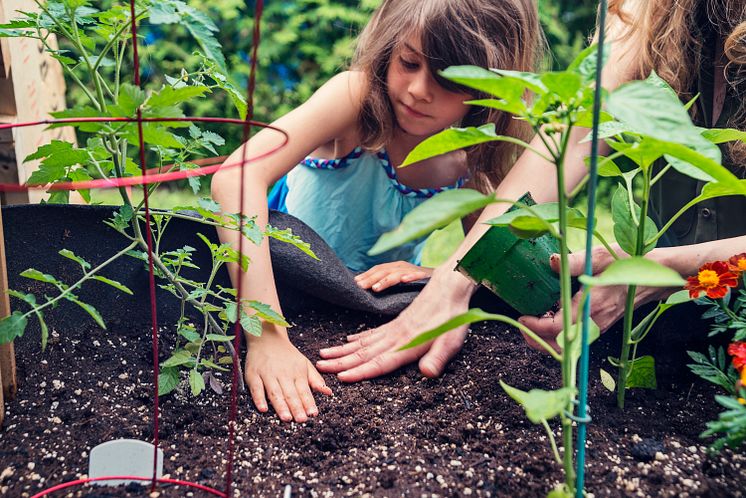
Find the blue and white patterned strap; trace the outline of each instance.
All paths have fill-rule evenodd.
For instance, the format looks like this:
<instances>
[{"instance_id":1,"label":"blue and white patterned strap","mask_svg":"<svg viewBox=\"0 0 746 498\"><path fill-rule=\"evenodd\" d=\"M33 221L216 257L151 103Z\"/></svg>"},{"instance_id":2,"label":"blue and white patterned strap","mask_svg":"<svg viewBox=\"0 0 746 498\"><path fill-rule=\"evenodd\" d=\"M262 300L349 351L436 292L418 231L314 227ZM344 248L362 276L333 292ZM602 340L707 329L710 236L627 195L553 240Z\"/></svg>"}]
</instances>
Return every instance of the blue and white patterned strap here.
<instances>
[{"instance_id":1,"label":"blue and white patterned strap","mask_svg":"<svg viewBox=\"0 0 746 498\"><path fill-rule=\"evenodd\" d=\"M376 153L388 177L396 189L403 194L409 196L430 198L439 193L448 190L457 189L462 187L466 183L467 179L461 176L455 184L443 187L418 189L406 186L400 183L396 174L396 169L392 164L385 150L381 150Z\"/></svg>"},{"instance_id":2,"label":"blue and white patterned strap","mask_svg":"<svg viewBox=\"0 0 746 498\"><path fill-rule=\"evenodd\" d=\"M348 165L348 161L359 158L363 153L363 149L359 146L347 155L341 158L331 159L324 159L311 157L307 157L300 163L306 166L316 169L327 169L332 170L344 168Z\"/></svg>"}]
</instances>

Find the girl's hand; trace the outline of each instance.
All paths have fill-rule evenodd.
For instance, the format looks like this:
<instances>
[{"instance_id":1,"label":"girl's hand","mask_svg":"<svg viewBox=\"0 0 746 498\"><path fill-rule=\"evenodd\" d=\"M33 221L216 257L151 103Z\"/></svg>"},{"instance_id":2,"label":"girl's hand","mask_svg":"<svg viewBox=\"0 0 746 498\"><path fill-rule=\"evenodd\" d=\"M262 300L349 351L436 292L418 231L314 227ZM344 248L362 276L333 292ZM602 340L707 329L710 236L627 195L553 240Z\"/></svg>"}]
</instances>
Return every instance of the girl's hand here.
<instances>
[{"instance_id":1,"label":"girl's hand","mask_svg":"<svg viewBox=\"0 0 746 498\"><path fill-rule=\"evenodd\" d=\"M267 398L280 419L285 422L304 422L319 413L311 390L330 396L333 392L325 383L322 377L307 358L290 342L287 336L265 327L261 337L250 337L245 365L245 378L255 405L260 412L268 412Z\"/></svg>"},{"instance_id":2,"label":"girl's hand","mask_svg":"<svg viewBox=\"0 0 746 498\"><path fill-rule=\"evenodd\" d=\"M446 272L434 272L433 277L409 307L394 320L380 327L347 337L347 344L321 350L320 354L323 359L316 364L320 372L335 373L342 382L355 382L383 375L419 359L419 369L426 377L437 377L442 373L450 359L458 353L464 342L468 326L459 327L428 343L403 351L398 350L418 335L437 326L467 310L473 286L464 276L450 270Z\"/></svg>"},{"instance_id":3,"label":"girl's hand","mask_svg":"<svg viewBox=\"0 0 746 498\"><path fill-rule=\"evenodd\" d=\"M602 333L623 317L627 292L627 286L608 286L594 288L591 292L591 318L600 328ZM520 322L532 330L559 352L561 348L557 345L556 337L562 330L562 309L555 312L549 312L541 317L529 316L523 316L519 318ZM652 300L665 298L669 293L666 289L647 287L638 287L635 298L635 308ZM593 249L593 274L596 275L604 271L614 260L610 253L603 247L598 247ZM568 254L571 276L583 275L585 262L585 251ZM572 298L572 322L576 322L582 292L578 292ZM559 274L560 268L560 259L558 255L553 255L550 259L550 267ZM531 347L544 351L537 343L524 334L524 337ZM615 244L612 248L618 256L623 257L628 256Z\"/></svg>"},{"instance_id":4,"label":"girl's hand","mask_svg":"<svg viewBox=\"0 0 746 498\"><path fill-rule=\"evenodd\" d=\"M362 289L371 289L377 293L394 285L411 282L430 277L434 269L422 267L403 261L395 261L374 266L365 272L354 277L356 282Z\"/></svg>"}]
</instances>

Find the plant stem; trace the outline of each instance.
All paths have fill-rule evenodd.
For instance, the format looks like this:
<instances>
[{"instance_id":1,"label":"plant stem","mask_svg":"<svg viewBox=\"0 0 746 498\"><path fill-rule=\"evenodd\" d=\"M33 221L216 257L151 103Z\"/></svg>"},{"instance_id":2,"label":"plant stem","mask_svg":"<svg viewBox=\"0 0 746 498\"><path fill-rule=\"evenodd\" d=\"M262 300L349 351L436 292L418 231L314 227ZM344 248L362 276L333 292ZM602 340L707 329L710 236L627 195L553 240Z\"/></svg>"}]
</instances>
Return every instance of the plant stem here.
<instances>
[{"instance_id":1,"label":"plant stem","mask_svg":"<svg viewBox=\"0 0 746 498\"><path fill-rule=\"evenodd\" d=\"M136 242L133 242L125 248L96 267L85 273L81 279L65 289L59 289L61 290L60 294L41 305L33 308L24 314L25 317L30 316L31 313L36 313L48 307L53 305L79 287L86 281L90 279L98 273L98 272L136 246Z\"/></svg>"},{"instance_id":2,"label":"plant stem","mask_svg":"<svg viewBox=\"0 0 746 498\"><path fill-rule=\"evenodd\" d=\"M556 443L555 437L553 432L549 426L546 420L541 420L542 424L546 431L549 439L553 454L557 463L562 465L562 460L559 453Z\"/></svg>"},{"instance_id":3,"label":"plant stem","mask_svg":"<svg viewBox=\"0 0 746 498\"><path fill-rule=\"evenodd\" d=\"M617 407L623 411L626 392L627 378L629 374L630 364L630 351L635 299L637 286L631 285L628 289L625 301L625 308L623 328L622 348L619 360L619 369L617 385ZM640 212L640 216L637 233L635 250L633 256L639 256L644 254L646 246L645 243L645 226L649 204L650 186L650 173L649 169L643 169L643 197ZM633 199L630 199L630 210L631 214L635 215L635 205Z\"/></svg>"},{"instance_id":4,"label":"plant stem","mask_svg":"<svg viewBox=\"0 0 746 498\"><path fill-rule=\"evenodd\" d=\"M558 206L559 211L560 251L561 264L560 269L560 281L563 331L565 338L562 355L562 375L564 387L575 387L571 383L574 377L573 373L572 348L569 340L572 326L571 289L571 276L569 266L567 239L567 199L564 181L564 159L572 126L568 126L562 135L560 148L556 163L557 171ZM563 464L566 484L569 490L575 490L575 467L574 462L572 420L563 415L561 421L563 432ZM573 407L571 402L565 411L572 413Z\"/></svg>"}]
</instances>

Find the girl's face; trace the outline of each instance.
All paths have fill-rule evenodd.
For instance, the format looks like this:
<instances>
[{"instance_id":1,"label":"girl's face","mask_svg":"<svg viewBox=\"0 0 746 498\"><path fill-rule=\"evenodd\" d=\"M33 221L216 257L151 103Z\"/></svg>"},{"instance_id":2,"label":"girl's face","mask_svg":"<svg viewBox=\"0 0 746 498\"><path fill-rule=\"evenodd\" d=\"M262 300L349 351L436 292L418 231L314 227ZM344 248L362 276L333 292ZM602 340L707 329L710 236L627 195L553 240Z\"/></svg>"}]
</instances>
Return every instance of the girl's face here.
<instances>
[{"instance_id":1,"label":"girl's face","mask_svg":"<svg viewBox=\"0 0 746 498\"><path fill-rule=\"evenodd\" d=\"M413 36L404 41L393 51L387 72L387 85L388 93L399 127L408 134L427 137L459 122L467 113L469 106L463 103L472 97L466 92L452 92L439 85L429 70L426 59L422 53L419 38Z\"/></svg>"}]
</instances>

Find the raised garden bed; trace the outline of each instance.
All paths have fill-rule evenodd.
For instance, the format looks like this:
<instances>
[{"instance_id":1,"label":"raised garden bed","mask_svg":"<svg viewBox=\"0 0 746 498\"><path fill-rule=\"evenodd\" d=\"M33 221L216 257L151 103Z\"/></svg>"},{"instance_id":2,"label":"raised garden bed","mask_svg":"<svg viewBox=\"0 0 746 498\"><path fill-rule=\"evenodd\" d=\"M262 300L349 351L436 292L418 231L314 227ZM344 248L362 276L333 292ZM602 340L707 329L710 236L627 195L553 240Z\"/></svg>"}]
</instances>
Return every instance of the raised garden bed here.
<instances>
[{"instance_id":1,"label":"raised garden bed","mask_svg":"<svg viewBox=\"0 0 746 498\"><path fill-rule=\"evenodd\" d=\"M320 416L305 424L283 424L273 415L257 414L246 393L240 393L235 485L237 496L281 496L288 484L294 496L432 496L541 496L562 479L561 469L552 459L543 430L527 422L520 408L498 385L499 378L519 388L556 388L561 381L554 361L528 348L518 334L498 324L475 325L464 348L440 379L425 380L413 366L374 381L345 386L326 376L336 396L319 400ZM89 450L98 443L117 438L152 438L152 370L148 304L106 291L94 299L95 289L88 288L89 296L110 326L106 331L96 328L85 314L62 306L49 316L51 338L46 352L40 352L38 333L31 328L17 343L19 397L9 404L0 444L0 493L12 497L30 496L49 486L77 478L87 472ZM680 327L693 322L675 316L661 325L646 346L656 351L659 368L657 391L632 390L624 414L615 407L614 398L597 380L600 363L619 344L608 334L593 347L587 490L597 496L743 496L746 489L746 457L728 452L710 457L698 435L718 413L713 387L693 377L686 367ZM162 399L161 445L166 455L163 473L222 489L229 396L208 391L195 400L186 388ZM66 270L54 253L64 245L94 261L112 249L106 245L118 240L116 232L83 248L74 246L80 227L74 221L40 220L36 224L15 229L6 225L11 288L23 288L17 274L28 266L56 268L61 276ZM285 297L293 340L308 357L316 359L319 348L338 343L348 333L384 322L385 317L344 310L300 297ZM147 489L132 485L128 489L84 488L65 496L144 496ZM171 342L168 301L159 297L162 353L165 358ZM129 273L133 291L147 276L135 260L112 276L121 280ZM199 492L162 486L160 496L207 496ZM22 242L28 246L22 257L14 249ZM25 230L38 233L36 241L20 234Z\"/></svg>"}]
</instances>

